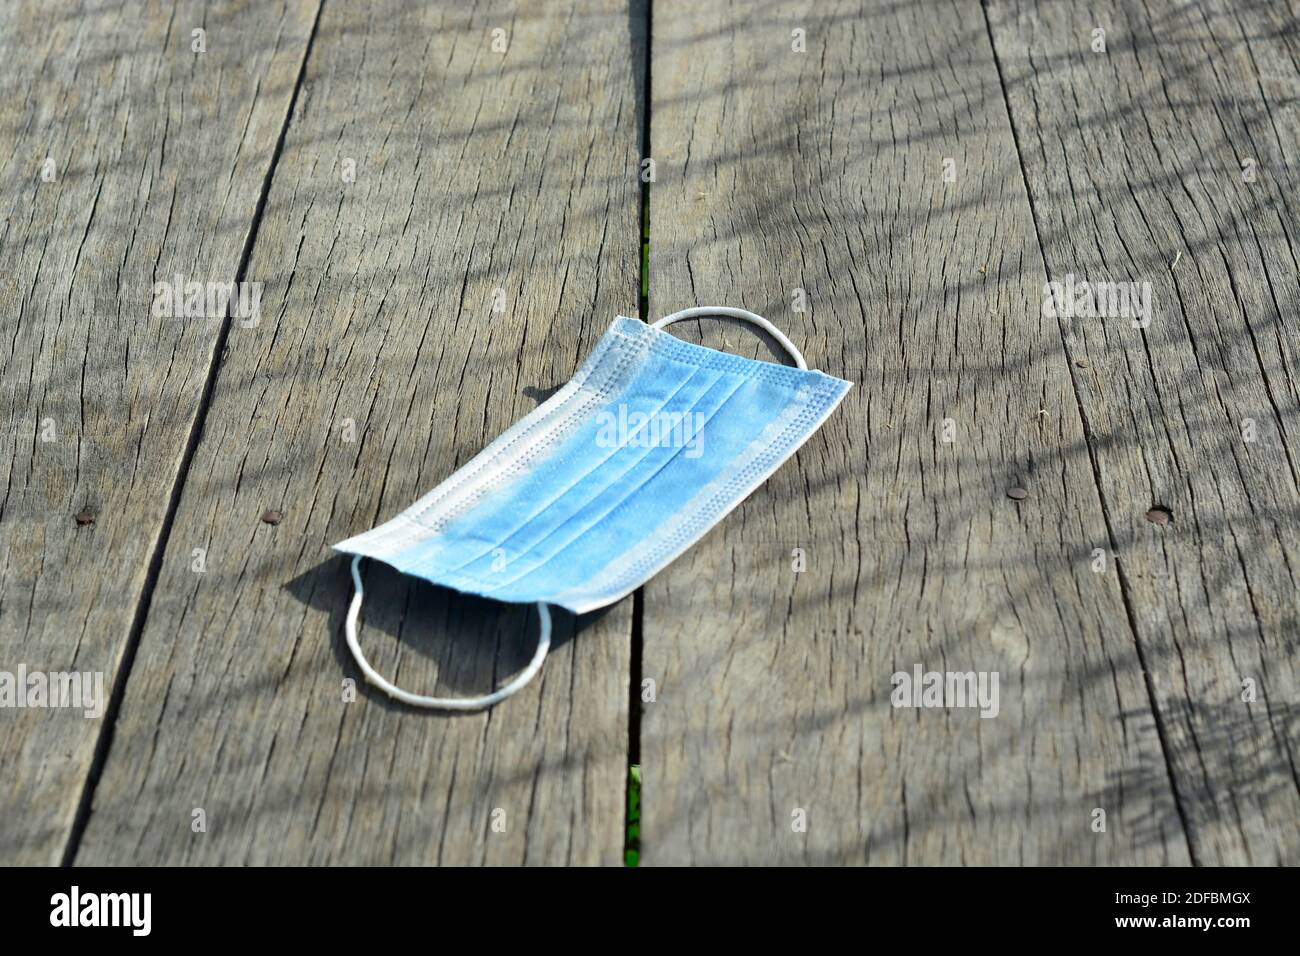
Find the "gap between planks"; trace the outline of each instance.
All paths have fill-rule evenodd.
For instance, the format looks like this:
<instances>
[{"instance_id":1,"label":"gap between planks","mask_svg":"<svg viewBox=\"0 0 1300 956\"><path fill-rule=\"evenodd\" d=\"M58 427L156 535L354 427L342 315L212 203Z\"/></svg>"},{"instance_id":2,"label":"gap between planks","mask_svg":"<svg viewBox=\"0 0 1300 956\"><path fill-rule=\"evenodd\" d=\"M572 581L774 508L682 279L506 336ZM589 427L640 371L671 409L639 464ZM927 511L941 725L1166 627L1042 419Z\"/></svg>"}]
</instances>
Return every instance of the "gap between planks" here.
<instances>
[{"instance_id":1,"label":"gap between planks","mask_svg":"<svg viewBox=\"0 0 1300 956\"><path fill-rule=\"evenodd\" d=\"M1121 598L1125 611L1131 642L1142 672L1143 681L1152 713L1167 777L1191 862L1195 867L1200 865L1175 777L1164 719L1152 682L1150 669L1139 637L1132 591L1122 564L1118 560L1115 564ZM1042 235L1037 206L1031 189L1024 159L1019 127L1008 97L1005 73L989 16L989 0L981 0L981 10L987 32L989 46L996 69L1003 104L1017 156L1017 162L1034 229L1034 237L1044 275L1050 275ZM1057 323L1077 411L1080 417L1093 481L1112 555L1120 552L1109 501L1103 487L1093 439L1094 432L1079 387L1075 359L1058 315Z\"/></svg>"},{"instance_id":2,"label":"gap between planks","mask_svg":"<svg viewBox=\"0 0 1300 956\"><path fill-rule=\"evenodd\" d=\"M62 857L63 867L73 864L89 819L95 792L112 745L114 731L159 576L162 562L175 520L182 493L192 465L209 408L234 315L235 301L232 297L213 347L203 387L182 455L180 466L173 481L162 523L151 553L145 580L132 620L120 665L116 671L91 762ZM252 251L263 216L270 188L297 102L326 0L319 0L297 73L295 83L261 187L252 218L241 249L234 281L237 285L244 281Z\"/></svg>"}]
</instances>

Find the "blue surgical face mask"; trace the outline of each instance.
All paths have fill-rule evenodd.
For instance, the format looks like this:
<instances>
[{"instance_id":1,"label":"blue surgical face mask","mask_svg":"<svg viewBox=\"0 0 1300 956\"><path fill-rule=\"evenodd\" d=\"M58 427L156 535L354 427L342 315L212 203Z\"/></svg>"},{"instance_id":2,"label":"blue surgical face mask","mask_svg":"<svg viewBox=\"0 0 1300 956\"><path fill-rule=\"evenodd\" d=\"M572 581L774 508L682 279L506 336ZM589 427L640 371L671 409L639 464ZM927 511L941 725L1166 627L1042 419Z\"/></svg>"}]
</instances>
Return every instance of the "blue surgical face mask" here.
<instances>
[{"instance_id":1,"label":"blue surgical face mask","mask_svg":"<svg viewBox=\"0 0 1300 956\"><path fill-rule=\"evenodd\" d=\"M351 570L356 591L346 621L347 642L367 679L397 699L419 706L467 710L492 705L522 687L540 668L550 642L549 604L582 614L622 599L688 549L782 464L816 431L850 389L850 383L808 368L800 352L766 319L744 310L710 307L685 310L650 324L619 316L571 381L415 504L381 525L334 546L354 556ZM538 650L527 668L495 693L468 700L426 697L400 690L374 671L360 650L355 631L363 593L359 564L362 556L379 559L402 572L464 592L508 602L537 603L541 628ZM767 330L792 355L797 368L753 360L684 342L661 329L680 319L722 315L749 321Z\"/></svg>"}]
</instances>

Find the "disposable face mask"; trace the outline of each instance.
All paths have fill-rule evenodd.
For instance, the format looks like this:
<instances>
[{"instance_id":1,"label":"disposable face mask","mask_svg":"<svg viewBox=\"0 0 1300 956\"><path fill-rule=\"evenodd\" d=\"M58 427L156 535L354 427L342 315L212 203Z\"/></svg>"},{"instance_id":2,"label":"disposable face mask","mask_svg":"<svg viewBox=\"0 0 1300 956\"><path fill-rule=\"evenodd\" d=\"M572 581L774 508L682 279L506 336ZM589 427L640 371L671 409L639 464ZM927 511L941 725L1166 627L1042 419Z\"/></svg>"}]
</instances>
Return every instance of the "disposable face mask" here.
<instances>
[{"instance_id":1,"label":"disposable face mask","mask_svg":"<svg viewBox=\"0 0 1300 956\"><path fill-rule=\"evenodd\" d=\"M686 309L649 324L619 316L571 381L432 491L382 525L334 546L352 556L353 599L345 623L346 640L366 679L396 699L417 706L468 711L492 705L523 687L540 669L550 644L550 604L580 614L611 604L635 590L691 546L765 480L817 430L851 387L850 383L808 368L798 349L766 319L741 309L709 307ZM477 698L431 698L399 689L373 670L360 649L355 630L364 592L359 567L361 557L375 558L406 574L461 591L506 602L536 603L541 628L537 651L527 667L496 692ZM761 326L790 354L797 367L752 360L683 341L662 330L680 319L718 316L737 318Z\"/></svg>"}]
</instances>

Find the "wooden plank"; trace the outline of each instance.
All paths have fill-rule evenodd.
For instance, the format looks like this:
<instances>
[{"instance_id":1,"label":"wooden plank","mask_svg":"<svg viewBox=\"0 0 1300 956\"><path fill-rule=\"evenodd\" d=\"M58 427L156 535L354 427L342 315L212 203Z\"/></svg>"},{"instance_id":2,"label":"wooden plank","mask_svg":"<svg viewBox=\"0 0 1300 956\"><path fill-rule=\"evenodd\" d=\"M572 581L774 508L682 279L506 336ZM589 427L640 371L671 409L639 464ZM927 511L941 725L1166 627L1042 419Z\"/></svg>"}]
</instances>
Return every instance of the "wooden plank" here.
<instances>
[{"instance_id":1,"label":"wooden plank","mask_svg":"<svg viewBox=\"0 0 1300 956\"><path fill-rule=\"evenodd\" d=\"M1176 3L998 3L988 10L1051 278L1149 284L1152 320L1144 330L1120 318L1077 318L1066 324L1066 354L1088 366L1074 372L1114 546L1167 740L1169 758L1197 862L1220 864L1300 863L1300 677L1295 652L1300 564L1300 331L1298 149L1300 142L1300 49L1295 4ZM1155 504L1171 510L1173 522L1155 526L1144 517ZM1105 52L1094 51L1094 29L1104 29ZM1242 699L1251 683L1256 701Z\"/></svg>"},{"instance_id":2,"label":"wooden plank","mask_svg":"<svg viewBox=\"0 0 1300 956\"><path fill-rule=\"evenodd\" d=\"M811 365L858 383L821 432L707 539L646 587L643 672L658 688L642 719L642 853L648 863L720 862L1021 863L1187 863L1188 852L1116 576L1090 570L1091 552L1108 541L1060 336L1038 306L1045 276L980 5L882 2L769 5L656 3L653 17L651 139L658 177L651 189L651 315L695 304L742 304L770 317L804 349ZM1000 713L986 720L973 709L894 709L892 675L917 666L933 671L999 673ZM766 355L747 332L712 325L685 335L730 350ZM794 30L805 30L806 53L793 52ZM1097 808L1106 811L1105 833L1092 829ZM807 312L794 311L796 289L806 292ZM807 569L795 572L793 550L803 549ZM1006 492L1018 485L1029 492L1018 504Z\"/></svg>"},{"instance_id":3,"label":"wooden plank","mask_svg":"<svg viewBox=\"0 0 1300 956\"><path fill-rule=\"evenodd\" d=\"M94 5L61 0L0 5L0 344L0 671L99 673L102 681L96 709L101 709L122 661L221 329L222 317L165 319L152 313L153 283L181 274L189 281L233 281L289 104L315 14L314 1L240 5L191 2ZM0 710L0 863L58 863L67 843L104 721L84 718L84 708ZM191 50L195 28L206 28L206 53Z\"/></svg>"},{"instance_id":4,"label":"wooden plank","mask_svg":"<svg viewBox=\"0 0 1300 956\"><path fill-rule=\"evenodd\" d=\"M557 613L556 645L536 682L491 712L451 717L400 707L363 687L356 703L343 702L342 681L360 679L340 632L351 589L346 566L327 546L388 517L442 479L569 376L615 314L637 307L639 71L645 31L620 3L603 0L552 10L489 2L471 10L397 3L326 4L250 264L249 277L265 282L262 325L231 337L176 523L78 862L245 863L618 863L622 857L631 602L577 623ZM361 638L379 669L406 687L466 695L484 692L531 656L536 627L524 610L458 596L370 567ZM206 572L190 570L195 548L206 549ZM205 810L207 832L191 832L195 809ZM284 513L275 527L259 520L269 508ZM491 47L497 29L505 32L507 52ZM503 289L505 308L494 312L495 289Z\"/></svg>"}]
</instances>

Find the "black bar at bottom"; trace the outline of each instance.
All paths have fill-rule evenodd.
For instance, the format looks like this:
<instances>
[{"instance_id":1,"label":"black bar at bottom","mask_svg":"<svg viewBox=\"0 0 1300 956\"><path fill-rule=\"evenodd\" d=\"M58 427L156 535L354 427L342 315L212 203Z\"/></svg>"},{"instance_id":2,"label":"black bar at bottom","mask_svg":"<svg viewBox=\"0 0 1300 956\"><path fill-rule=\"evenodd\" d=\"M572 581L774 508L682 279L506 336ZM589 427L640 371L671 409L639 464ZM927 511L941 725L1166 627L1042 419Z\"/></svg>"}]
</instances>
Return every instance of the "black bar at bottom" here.
<instances>
[{"instance_id":1,"label":"black bar at bottom","mask_svg":"<svg viewBox=\"0 0 1300 956\"><path fill-rule=\"evenodd\" d=\"M766 934L781 926L858 940L864 948L884 938L923 940L955 939L1041 942L1045 931L1060 941L1116 940L1189 942L1194 937L1229 947L1262 929L1276 934L1291 922L1284 910L1294 898L1294 875L1284 870L1244 869L754 869L570 870L563 873L516 869L72 869L0 870L0 918L7 944L38 938L43 942L200 943L206 945L242 941L393 946L401 941L433 950L448 945L563 945L584 938L619 948L680 942L725 930L733 947L749 933Z\"/></svg>"}]
</instances>

